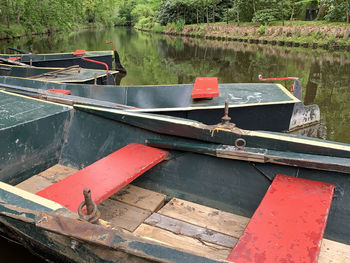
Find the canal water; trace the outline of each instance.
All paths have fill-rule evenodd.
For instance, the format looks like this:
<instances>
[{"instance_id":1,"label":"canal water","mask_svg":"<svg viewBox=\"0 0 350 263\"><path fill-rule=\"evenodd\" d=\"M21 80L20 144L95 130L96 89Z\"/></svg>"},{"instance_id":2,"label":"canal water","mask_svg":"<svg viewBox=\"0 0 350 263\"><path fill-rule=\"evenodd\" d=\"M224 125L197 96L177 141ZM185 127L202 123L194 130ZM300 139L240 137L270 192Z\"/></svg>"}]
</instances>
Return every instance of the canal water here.
<instances>
[{"instance_id":1,"label":"canal water","mask_svg":"<svg viewBox=\"0 0 350 263\"><path fill-rule=\"evenodd\" d=\"M305 130L302 134L340 142L350 143L350 52L332 52L332 51L259 45L239 42L208 40L170 36L142 32L127 28L117 28L105 29L101 28L75 32L68 34L56 34L49 36L38 36L7 41L0 41L0 53L9 53L7 47L13 47L38 53L59 52L73 51L77 49L96 50L103 50L110 49L112 45L105 45L104 40L114 41L122 63L129 73L121 80L121 85L129 85L191 83L199 76L218 77L220 83L230 83L257 82L259 73L266 77L283 77L288 76L299 77L303 87L303 100L305 104L318 104L321 111L321 123L311 129ZM10 245L4 240L0 240L1 252L11 254L11 262L21 262L22 256L16 261L13 256L19 248ZM281 83L289 88L292 84L289 80ZM25 256L26 262L32 262L30 256Z\"/></svg>"}]
</instances>

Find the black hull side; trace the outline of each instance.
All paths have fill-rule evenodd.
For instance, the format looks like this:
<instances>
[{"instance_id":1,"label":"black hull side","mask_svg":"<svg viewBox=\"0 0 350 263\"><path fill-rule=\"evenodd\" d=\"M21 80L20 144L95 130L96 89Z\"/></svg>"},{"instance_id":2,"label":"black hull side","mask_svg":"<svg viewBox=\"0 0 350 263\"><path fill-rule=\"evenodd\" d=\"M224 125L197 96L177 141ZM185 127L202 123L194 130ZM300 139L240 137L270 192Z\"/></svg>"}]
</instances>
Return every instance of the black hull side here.
<instances>
[{"instance_id":1,"label":"black hull side","mask_svg":"<svg viewBox=\"0 0 350 263\"><path fill-rule=\"evenodd\" d=\"M88 262L111 263L111 262L126 263L132 262L139 263L146 263L155 262L146 259L134 256L125 252L115 250L107 247L105 248L83 242L77 242L77 248L72 248L72 238L66 237L62 235L51 233L42 229L41 229L30 223L7 217L0 217L0 235L5 237L8 239L20 244L27 249L33 254L49 262L62 263L81 263Z\"/></svg>"},{"instance_id":2,"label":"black hull side","mask_svg":"<svg viewBox=\"0 0 350 263\"><path fill-rule=\"evenodd\" d=\"M86 61L82 60L82 58L80 57L75 57L70 59L54 60L32 62L32 65L38 67L56 67L63 68L75 65L78 65L83 68L104 70L107 68L103 65ZM111 71L112 65L113 59L112 55L108 55L106 56L98 56L91 58L91 59L106 63ZM28 63L26 62L26 64L30 64Z\"/></svg>"},{"instance_id":3,"label":"black hull side","mask_svg":"<svg viewBox=\"0 0 350 263\"><path fill-rule=\"evenodd\" d=\"M235 123L240 128L250 130L261 130L279 132L284 131L288 131L293 111L294 104L274 104L268 105L230 108L229 115L231 118L231 122ZM183 118L198 121L208 125L214 125L220 123L224 113L224 109L198 109L200 110L182 111L177 111L155 112L154 113Z\"/></svg>"}]
</instances>

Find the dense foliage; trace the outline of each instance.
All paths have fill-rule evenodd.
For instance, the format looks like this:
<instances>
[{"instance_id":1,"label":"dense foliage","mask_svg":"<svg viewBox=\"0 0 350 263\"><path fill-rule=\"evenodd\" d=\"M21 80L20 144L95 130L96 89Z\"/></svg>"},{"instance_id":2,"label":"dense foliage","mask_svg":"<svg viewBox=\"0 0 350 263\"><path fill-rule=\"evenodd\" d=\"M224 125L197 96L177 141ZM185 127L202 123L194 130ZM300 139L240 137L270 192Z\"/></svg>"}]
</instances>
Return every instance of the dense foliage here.
<instances>
[{"instance_id":1,"label":"dense foliage","mask_svg":"<svg viewBox=\"0 0 350 263\"><path fill-rule=\"evenodd\" d=\"M48 32L61 29L67 29L79 25L84 25L88 23L111 25L117 24L118 9L119 1L113 0L40 0L36 1L28 0L0 0L0 31L5 32L9 35L29 33L33 32L37 33Z\"/></svg>"},{"instance_id":2,"label":"dense foliage","mask_svg":"<svg viewBox=\"0 0 350 263\"><path fill-rule=\"evenodd\" d=\"M50 32L55 30L70 29L78 25L94 24L111 25L136 25L150 27L169 25L180 31L185 24L208 23L225 21L244 22L257 22L263 24L278 20L305 20L307 8L319 8L317 19L331 21L349 21L349 0L40 0L36 1L28 0L0 0L0 37L4 35L22 35L26 33L35 33Z\"/></svg>"},{"instance_id":3,"label":"dense foliage","mask_svg":"<svg viewBox=\"0 0 350 263\"><path fill-rule=\"evenodd\" d=\"M319 9L317 20L338 21L345 21L349 22L349 5L350 0L262 0L148 0L144 1L138 0L120 0L120 16L119 20L121 24L132 25L138 24L142 26L147 25L157 25L157 23L164 25L182 20L187 24L202 23L207 23L224 21L247 22L258 22L264 24L274 21L281 20L305 20L307 9Z\"/></svg>"}]
</instances>

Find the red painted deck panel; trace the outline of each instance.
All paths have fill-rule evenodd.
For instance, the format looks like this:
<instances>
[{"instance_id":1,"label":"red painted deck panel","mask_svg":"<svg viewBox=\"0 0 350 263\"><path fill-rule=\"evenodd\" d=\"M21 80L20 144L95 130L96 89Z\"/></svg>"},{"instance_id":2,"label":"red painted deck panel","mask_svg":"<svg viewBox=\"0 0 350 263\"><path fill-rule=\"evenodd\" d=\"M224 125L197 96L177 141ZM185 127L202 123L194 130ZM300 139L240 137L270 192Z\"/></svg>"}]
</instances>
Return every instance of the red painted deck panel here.
<instances>
[{"instance_id":1,"label":"red painted deck panel","mask_svg":"<svg viewBox=\"0 0 350 263\"><path fill-rule=\"evenodd\" d=\"M197 77L195 81L191 96L193 99L204 98L208 98L219 97L218 80L217 78L210 77Z\"/></svg>"},{"instance_id":2,"label":"red painted deck panel","mask_svg":"<svg viewBox=\"0 0 350 263\"><path fill-rule=\"evenodd\" d=\"M61 93L66 95L70 95L71 93L71 91L62 89L48 89L48 91L56 92L57 93Z\"/></svg>"},{"instance_id":3,"label":"red painted deck panel","mask_svg":"<svg viewBox=\"0 0 350 263\"><path fill-rule=\"evenodd\" d=\"M334 189L334 185L321 182L292 177L283 175L277 175L255 213L245 229L243 234L227 259L232 262L239 263L270 263L279 262L286 263L317 262L320 247L332 199Z\"/></svg>"},{"instance_id":4,"label":"red painted deck panel","mask_svg":"<svg viewBox=\"0 0 350 263\"><path fill-rule=\"evenodd\" d=\"M73 54L75 56L81 56L85 54L86 50L82 49L78 50L80 49L76 50Z\"/></svg>"},{"instance_id":5,"label":"red painted deck panel","mask_svg":"<svg viewBox=\"0 0 350 263\"><path fill-rule=\"evenodd\" d=\"M9 57L8 60L13 61L17 61L21 59L21 57Z\"/></svg>"},{"instance_id":6,"label":"red painted deck panel","mask_svg":"<svg viewBox=\"0 0 350 263\"><path fill-rule=\"evenodd\" d=\"M41 196L54 201L66 207L75 213L83 199L83 188L90 188L93 202L99 203L105 200L113 194L128 184L142 174L163 160L167 156L167 151L138 144L132 143L96 162L58 182L38 192L37 195Z\"/></svg>"}]
</instances>

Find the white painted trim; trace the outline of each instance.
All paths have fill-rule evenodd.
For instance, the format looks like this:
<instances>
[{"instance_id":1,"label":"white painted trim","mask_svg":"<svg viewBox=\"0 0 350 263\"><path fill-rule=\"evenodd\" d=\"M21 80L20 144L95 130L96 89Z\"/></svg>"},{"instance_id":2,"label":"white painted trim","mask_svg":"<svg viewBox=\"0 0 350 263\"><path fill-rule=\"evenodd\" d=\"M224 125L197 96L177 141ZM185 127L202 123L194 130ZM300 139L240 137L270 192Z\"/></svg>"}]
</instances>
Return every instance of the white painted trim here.
<instances>
[{"instance_id":1,"label":"white painted trim","mask_svg":"<svg viewBox=\"0 0 350 263\"><path fill-rule=\"evenodd\" d=\"M277 134L264 132L256 131L249 131L245 130L243 135L251 136L255 136L263 138L273 139L290 142L297 143L301 143L310 145L314 146L325 147L340 150L349 151L350 153L350 145L333 143L334 142L328 141L317 141L310 139L306 139L298 137L286 136L281 135Z\"/></svg>"},{"instance_id":2,"label":"white painted trim","mask_svg":"<svg viewBox=\"0 0 350 263\"><path fill-rule=\"evenodd\" d=\"M34 100L39 102L51 104L59 106L64 107L71 109L73 109L73 107L68 105L57 103L40 99L34 98L29 96L23 95L8 91L2 90L0 90L1 93L5 93L6 94L23 98L28 99Z\"/></svg>"},{"instance_id":3,"label":"white painted trim","mask_svg":"<svg viewBox=\"0 0 350 263\"><path fill-rule=\"evenodd\" d=\"M25 199L33 202L53 210L64 208L63 206L55 202L42 197L31 193L11 185L1 182L0 183L0 189L2 189L8 192L12 193Z\"/></svg>"}]
</instances>

